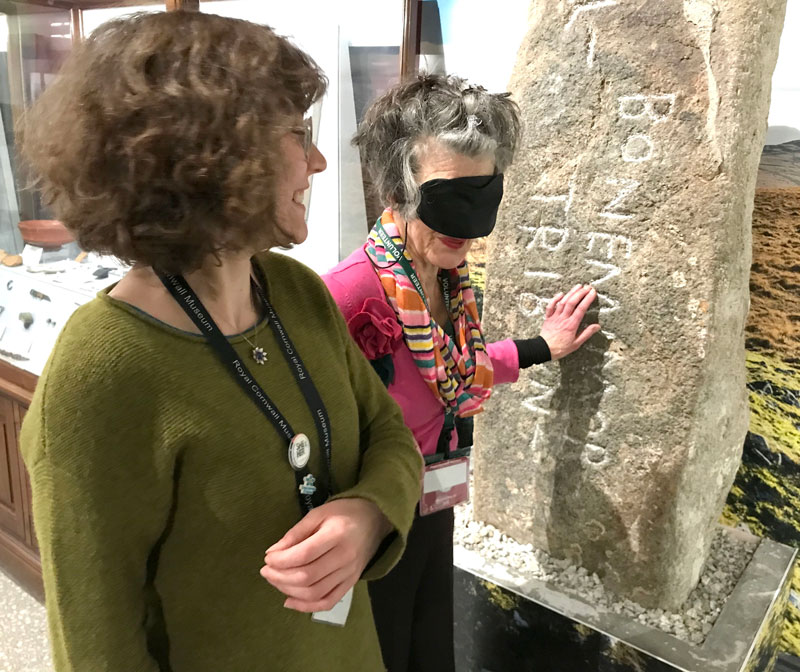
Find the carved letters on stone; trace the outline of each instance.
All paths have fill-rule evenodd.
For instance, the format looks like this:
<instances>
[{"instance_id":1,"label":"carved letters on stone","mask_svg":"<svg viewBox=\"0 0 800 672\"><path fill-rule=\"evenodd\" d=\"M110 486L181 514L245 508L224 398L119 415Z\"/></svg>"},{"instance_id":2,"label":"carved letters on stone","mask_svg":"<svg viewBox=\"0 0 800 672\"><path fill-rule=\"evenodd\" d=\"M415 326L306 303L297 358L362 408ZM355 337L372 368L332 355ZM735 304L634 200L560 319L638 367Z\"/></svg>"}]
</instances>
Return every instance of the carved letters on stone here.
<instances>
[{"instance_id":1,"label":"carved letters on stone","mask_svg":"<svg viewBox=\"0 0 800 672\"><path fill-rule=\"evenodd\" d=\"M523 373L515 385L498 388L477 426L475 515L519 539L597 570L611 588L646 605L676 606L690 593L705 559L712 529L736 470L747 425L747 402L744 381L743 330L748 300L750 213L785 0L636 0L533 0L529 32L521 48L510 87L523 112L526 128L521 154L507 174L506 197L489 248L484 323L490 338L535 336L551 296L579 282L593 284L599 295L592 314L604 327L577 355Z\"/></svg>"}]
</instances>

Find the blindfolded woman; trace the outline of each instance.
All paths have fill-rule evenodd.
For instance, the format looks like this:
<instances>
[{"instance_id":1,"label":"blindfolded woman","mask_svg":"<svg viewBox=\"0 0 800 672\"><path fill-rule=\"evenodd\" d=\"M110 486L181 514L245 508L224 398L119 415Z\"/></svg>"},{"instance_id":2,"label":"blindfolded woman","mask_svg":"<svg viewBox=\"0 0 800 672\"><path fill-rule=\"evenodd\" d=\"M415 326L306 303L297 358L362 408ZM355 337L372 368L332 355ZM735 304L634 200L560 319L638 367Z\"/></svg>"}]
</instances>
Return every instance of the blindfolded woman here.
<instances>
[{"instance_id":1,"label":"blindfolded woman","mask_svg":"<svg viewBox=\"0 0 800 672\"><path fill-rule=\"evenodd\" d=\"M471 442L471 418L482 409L495 384L515 382L521 368L566 356L577 349L601 328L597 324L579 328L596 295L594 288L579 285L552 299L539 337L487 343L483 335L465 256L475 240L491 234L503 193L503 175L518 148L521 124L517 107L506 94L493 95L456 77L426 75L394 87L371 104L354 140L380 197L387 206L362 247L323 277L357 341L399 404L427 462L423 498L402 560L388 576L369 586L381 645L389 672L453 672L452 542L454 493L466 493L467 468L463 456ZM454 465L446 479L436 471ZM453 477L465 482L453 489Z\"/></svg>"}]
</instances>

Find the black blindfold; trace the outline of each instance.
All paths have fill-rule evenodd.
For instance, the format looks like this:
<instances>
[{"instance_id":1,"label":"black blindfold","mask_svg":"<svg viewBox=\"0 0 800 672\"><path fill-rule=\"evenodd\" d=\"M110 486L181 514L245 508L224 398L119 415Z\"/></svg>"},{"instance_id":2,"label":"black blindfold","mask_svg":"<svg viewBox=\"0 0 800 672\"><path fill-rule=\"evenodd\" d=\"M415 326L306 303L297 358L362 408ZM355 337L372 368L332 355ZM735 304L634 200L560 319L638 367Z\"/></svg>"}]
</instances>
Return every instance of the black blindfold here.
<instances>
[{"instance_id":1,"label":"black blindfold","mask_svg":"<svg viewBox=\"0 0 800 672\"><path fill-rule=\"evenodd\" d=\"M430 180L421 185L421 202L418 208L418 216L429 228L443 235L454 238L471 239L483 237L489 235L495 227L497 213L503 194L503 174L480 176Z\"/></svg>"}]
</instances>

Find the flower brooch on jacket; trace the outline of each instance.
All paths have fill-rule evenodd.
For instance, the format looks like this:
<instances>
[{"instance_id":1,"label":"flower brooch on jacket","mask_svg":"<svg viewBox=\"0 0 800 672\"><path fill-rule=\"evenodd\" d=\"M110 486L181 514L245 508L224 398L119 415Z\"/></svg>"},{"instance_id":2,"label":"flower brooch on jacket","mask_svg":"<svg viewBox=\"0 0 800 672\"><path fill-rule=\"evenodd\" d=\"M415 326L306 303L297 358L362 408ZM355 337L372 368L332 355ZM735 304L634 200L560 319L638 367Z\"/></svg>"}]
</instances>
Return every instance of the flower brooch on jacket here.
<instances>
[{"instance_id":1,"label":"flower brooch on jacket","mask_svg":"<svg viewBox=\"0 0 800 672\"><path fill-rule=\"evenodd\" d=\"M392 360L392 354L402 341L403 333L394 310L383 300L371 297L366 299L359 312L352 316L347 323L348 329L353 339L370 362L387 388L394 380L394 368Z\"/></svg>"}]
</instances>

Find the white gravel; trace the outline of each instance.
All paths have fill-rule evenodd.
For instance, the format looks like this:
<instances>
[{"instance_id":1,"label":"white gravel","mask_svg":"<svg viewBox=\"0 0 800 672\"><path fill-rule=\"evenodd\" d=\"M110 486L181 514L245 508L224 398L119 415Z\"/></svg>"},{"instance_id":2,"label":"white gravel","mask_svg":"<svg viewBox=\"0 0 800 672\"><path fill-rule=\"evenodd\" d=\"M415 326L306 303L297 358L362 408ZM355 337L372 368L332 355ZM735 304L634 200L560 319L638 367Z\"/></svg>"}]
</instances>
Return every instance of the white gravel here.
<instances>
[{"instance_id":1,"label":"white gravel","mask_svg":"<svg viewBox=\"0 0 800 672\"><path fill-rule=\"evenodd\" d=\"M569 561L556 559L528 544L520 544L494 527L474 520L470 503L455 507L455 522L454 543L480 554L484 559L497 562L519 573L524 577L544 581L578 597L599 609L606 610L636 619L646 625L657 628L692 644L702 644L758 545L758 539L733 537L720 531L716 533L712 542L710 555L698 585L677 613L658 609L647 609L628 599L623 599L607 591L598 576L584 568L572 565Z\"/></svg>"}]
</instances>

